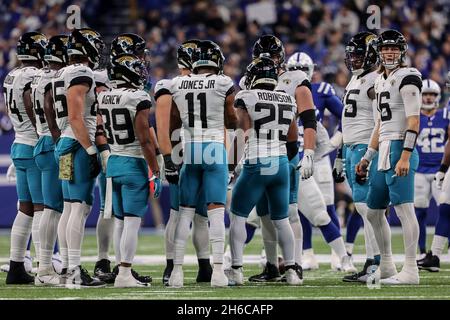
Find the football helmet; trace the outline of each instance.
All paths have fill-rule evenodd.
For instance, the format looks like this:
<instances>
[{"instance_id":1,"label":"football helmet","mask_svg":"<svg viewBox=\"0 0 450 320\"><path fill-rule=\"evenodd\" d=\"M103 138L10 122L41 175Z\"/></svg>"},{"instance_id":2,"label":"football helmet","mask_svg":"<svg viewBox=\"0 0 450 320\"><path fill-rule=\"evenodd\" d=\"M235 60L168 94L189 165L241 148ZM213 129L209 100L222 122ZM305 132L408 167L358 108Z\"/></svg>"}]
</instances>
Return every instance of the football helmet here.
<instances>
[{"instance_id":1,"label":"football helmet","mask_svg":"<svg viewBox=\"0 0 450 320\"><path fill-rule=\"evenodd\" d=\"M314 70L315 65L310 57L310 56L303 52L296 52L292 55L291 55L286 64L286 69L289 71L297 70L301 70L305 72L309 81L311 81Z\"/></svg>"},{"instance_id":2,"label":"football helmet","mask_svg":"<svg viewBox=\"0 0 450 320\"><path fill-rule=\"evenodd\" d=\"M378 37L374 44L380 63L387 69L393 69L405 62L406 57L406 53L408 48L405 37L399 32L391 29L383 32ZM381 53L381 49L386 46L394 46L399 48L400 52L398 56L393 58L391 62L386 60L385 56Z\"/></svg>"},{"instance_id":3,"label":"football helmet","mask_svg":"<svg viewBox=\"0 0 450 320\"><path fill-rule=\"evenodd\" d=\"M215 42L208 40L203 40L198 43L196 48L192 51L192 70L195 72L197 68L204 67L213 67L217 69L218 73L222 71L225 58L219 46Z\"/></svg>"},{"instance_id":4,"label":"football helmet","mask_svg":"<svg viewBox=\"0 0 450 320\"><path fill-rule=\"evenodd\" d=\"M67 48L69 36L65 35L57 35L50 38L47 46L44 58L46 62L53 62L60 63L66 65L68 62L68 57Z\"/></svg>"},{"instance_id":5,"label":"football helmet","mask_svg":"<svg viewBox=\"0 0 450 320\"><path fill-rule=\"evenodd\" d=\"M192 39L184 42L178 47L177 52L177 60L178 66L180 69L185 68L192 70L192 54L193 52L197 47L200 42L201 41L196 39Z\"/></svg>"},{"instance_id":6,"label":"football helmet","mask_svg":"<svg viewBox=\"0 0 450 320\"><path fill-rule=\"evenodd\" d=\"M39 61L43 63L44 59L45 52L48 42L48 40L45 35L39 32L34 31L32 32L27 32L22 35L19 39L17 45L17 56L18 60L23 61Z\"/></svg>"},{"instance_id":7,"label":"football helmet","mask_svg":"<svg viewBox=\"0 0 450 320\"><path fill-rule=\"evenodd\" d=\"M425 103L423 100L421 108L426 110L430 110L439 107L439 104L441 96L441 90L439 85L433 80L429 79L425 79L422 83L422 95L426 93L430 93L435 94L434 102L430 103ZM423 99L425 98L424 96Z\"/></svg>"},{"instance_id":8,"label":"football helmet","mask_svg":"<svg viewBox=\"0 0 450 320\"><path fill-rule=\"evenodd\" d=\"M246 70L245 77L245 86L247 90L253 89L257 84L263 84L267 86L273 86L273 90L277 86L278 80L277 66L273 60L269 58L263 56L255 59L248 65Z\"/></svg>"},{"instance_id":9,"label":"football helmet","mask_svg":"<svg viewBox=\"0 0 450 320\"><path fill-rule=\"evenodd\" d=\"M90 63L90 67L93 69L97 68L99 65L102 52L105 46L101 36L98 32L90 28L83 28L79 29L74 29L69 37L68 48L68 56L77 55L83 56L87 57Z\"/></svg>"},{"instance_id":10,"label":"football helmet","mask_svg":"<svg viewBox=\"0 0 450 320\"><path fill-rule=\"evenodd\" d=\"M146 44L144 39L138 35L131 33L125 33L119 35L115 38L113 40L111 44L111 49L110 56L111 54L111 59L117 55L125 53L132 54L140 58L143 58L145 54L145 50Z\"/></svg>"},{"instance_id":11,"label":"football helmet","mask_svg":"<svg viewBox=\"0 0 450 320\"><path fill-rule=\"evenodd\" d=\"M278 67L280 67L284 64L285 60L285 51L284 47L282 43L278 38L273 35L263 35L254 43L252 54L252 58L254 59L261 56L262 54L266 54L270 55L270 58L274 60Z\"/></svg>"},{"instance_id":12,"label":"football helmet","mask_svg":"<svg viewBox=\"0 0 450 320\"><path fill-rule=\"evenodd\" d=\"M370 32L360 32L352 37L345 48L346 57L345 62L347 67L352 74L357 76L363 73L363 72L372 68L377 64L377 53L374 47L374 44L378 36Z\"/></svg>"},{"instance_id":13,"label":"football helmet","mask_svg":"<svg viewBox=\"0 0 450 320\"><path fill-rule=\"evenodd\" d=\"M148 74L143 61L135 55L124 53L125 54L120 54L114 57L113 58L110 65L108 69L108 74L109 78L117 84L129 84L135 88L142 90L148 78Z\"/></svg>"}]
</instances>

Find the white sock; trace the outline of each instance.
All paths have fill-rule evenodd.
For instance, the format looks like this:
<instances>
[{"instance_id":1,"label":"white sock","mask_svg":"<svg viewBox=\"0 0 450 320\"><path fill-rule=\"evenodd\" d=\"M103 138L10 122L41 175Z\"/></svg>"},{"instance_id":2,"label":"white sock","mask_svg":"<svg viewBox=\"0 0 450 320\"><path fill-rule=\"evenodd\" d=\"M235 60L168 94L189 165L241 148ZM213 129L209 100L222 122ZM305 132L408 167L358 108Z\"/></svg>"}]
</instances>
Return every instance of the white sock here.
<instances>
[{"instance_id":1,"label":"white sock","mask_svg":"<svg viewBox=\"0 0 450 320\"><path fill-rule=\"evenodd\" d=\"M119 265L121 261L121 257L120 248L121 239L124 227L124 220L115 217L114 220L114 231L113 240L114 244L115 260L115 265Z\"/></svg>"},{"instance_id":2,"label":"white sock","mask_svg":"<svg viewBox=\"0 0 450 320\"><path fill-rule=\"evenodd\" d=\"M279 244L281 248L285 266L295 265L295 261L294 246L295 246L294 235L291 227L288 218L277 220L272 220L273 223L277 231L278 236Z\"/></svg>"},{"instance_id":3,"label":"white sock","mask_svg":"<svg viewBox=\"0 0 450 320\"><path fill-rule=\"evenodd\" d=\"M35 211L34 213L32 225L32 240L34 245L36 258L35 256L36 263L40 261L40 241L39 230L40 222L43 212L44 211Z\"/></svg>"},{"instance_id":4,"label":"white sock","mask_svg":"<svg viewBox=\"0 0 450 320\"><path fill-rule=\"evenodd\" d=\"M334 250L334 251L341 260L344 256L347 256L347 253L342 235L334 240L328 243L332 250Z\"/></svg>"},{"instance_id":5,"label":"white sock","mask_svg":"<svg viewBox=\"0 0 450 320\"><path fill-rule=\"evenodd\" d=\"M103 212L100 212L96 228L97 243L98 255L98 261L105 259L109 259L108 253L112 237L113 237L114 221L112 218L108 219L103 219Z\"/></svg>"},{"instance_id":6,"label":"white sock","mask_svg":"<svg viewBox=\"0 0 450 320\"><path fill-rule=\"evenodd\" d=\"M431 247L431 250L433 254L439 257L441 256L445 246L447 243L447 237L445 237L438 235L434 235Z\"/></svg>"},{"instance_id":7,"label":"white sock","mask_svg":"<svg viewBox=\"0 0 450 320\"><path fill-rule=\"evenodd\" d=\"M345 246L347 253L351 255L352 254L353 254L354 243L347 243L346 241Z\"/></svg>"},{"instance_id":8,"label":"white sock","mask_svg":"<svg viewBox=\"0 0 450 320\"><path fill-rule=\"evenodd\" d=\"M192 228L192 239L193 243L198 259L210 259L209 242L209 232L208 217L204 217L198 214L195 214L193 219Z\"/></svg>"},{"instance_id":9,"label":"white sock","mask_svg":"<svg viewBox=\"0 0 450 320\"><path fill-rule=\"evenodd\" d=\"M52 257L54 246L56 241L57 235L58 224L62 214L54 210L48 208L44 208L39 227L40 247L39 270L46 270L52 268Z\"/></svg>"},{"instance_id":10,"label":"white sock","mask_svg":"<svg viewBox=\"0 0 450 320\"><path fill-rule=\"evenodd\" d=\"M178 223L180 214L178 210L170 209L170 214L169 219L166 225L165 232L165 246L166 258L167 260L172 259L173 261L174 257L174 245L175 231L177 224Z\"/></svg>"},{"instance_id":11,"label":"white sock","mask_svg":"<svg viewBox=\"0 0 450 320\"><path fill-rule=\"evenodd\" d=\"M369 220L367 215L368 211L367 203L355 203L356 210L362 218L364 225L364 231L365 245L367 258L373 259L375 255L380 255L380 252L372 225Z\"/></svg>"},{"instance_id":12,"label":"white sock","mask_svg":"<svg viewBox=\"0 0 450 320\"><path fill-rule=\"evenodd\" d=\"M31 232L32 227L33 217L29 216L25 214L19 210L12 225L11 234L10 260L17 262L23 262L28 242Z\"/></svg>"},{"instance_id":13,"label":"white sock","mask_svg":"<svg viewBox=\"0 0 450 320\"><path fill-rule=\"evenodd\" d=\"M64 202L63 212L60 218L58 225L58 241L60 254L62 262L62 267L63 269L68 268L69 264L68 255L67 238L66 234L68 219L69 221L71 210L71 203L69 202Z\"/></svg>"},{"instance_id":14,"label":"white sock","mask_svg":"<svg viewBox=\"0 0 450 320\"><path fill-rule=\"evenodd\" d=\"M136 217L126 216L124 219L124 226L123 230L120 244L120 248L121 262L132 264L133 262L137 247L138 239L138 233L142 219L140 217Z\"/></svg>"},{"instance_id":15,"label":"white sock","mask_svg":"<svg viewBox=\"0 0 450 320\"><path fill-rule=\"evenodd\" d=\"M289 204L289 221L294 235L295 245L294 249L295 255L295 262L299 265L301 265L302 261L303 233L303 231L298 212L298 206L295 202L295 204Z\"/></svg>"},{"instance_id":16,"label":"white sock","mask_svg":"<svg viewBox=\"0 0 450 320\"><path fill-rule=\"evenodd\" d=\"M269 214L261 216L261 230L263 239L264 249L265 249L267 262L268 262L278 267L278 259L277 244L278 242L277 237L277 233L274 224L273 224Z\"/></svg>"},{"instance_id":17,"label":"white sock","mask_svg":"<svg viewBox=\"0 0 450 320\"><path fill-rule=\"evenodd\" d=\"M120 275L125 277L133 275L131 273L131 267L129 267L119 266L119 273Z\"/></svg>"},{"instance_id":18,"label":"white sock","mask_svg":"<svg viewBox=\"0 0 450 320\"><path fill-rule=\"evenodd\" d=\"M212 253L212 260L215 265L223 263L223 259L225 242L225 230L224 215L225 207L220 207L214 209L208 210L208 218L210 225L209 232L209 236L211 245Z\"/></svg>"},{"instance_id":19,"label":"white sock","mask_svg":"<svg viewBox=\"0 0 450 320\"><path fill-rule=\"evenodd\" d=\"M180 207L180 215L179 220L176 226L175 232L174 243L174 265L182 265L184 261L184 258L186 243L189 236L190 226L191 223L195 214L195 208Z\"/></svg>"},{"instance_id":20,"label":"white sock","mask_svg":"<svg viewBox=\"0 0 450 320\"><path fill-rule=\"evenodd\" d=\"M405 252L405 261L404 268L410 268L417 269L416 256L418 243L419 233L419 227L416 214L415 215L414 204L412 203L406 203L394 206L395 210L400 221L402 226Z\"/></svg>"},{"instance_id":21,"label":"white sock","mask_svg":"<svg viewBox=\"0 0 450 320\"><path fill-rule=\"evenodd\" d=\"M369 221L372 226L378 247L381 255L381 259L382 263L391 263L392 259L391 236L391 231L388 222L386 218L384 209L372 209L368 208L367 217Z\"/></svg>"},{"instance_id":22,"label":"white sock","mask_svg":"<svg viewBox=\"0 0 450 320\"><path fill-rule=\"evenodd\" d=\"M91 206L84 203L75 202L71 204L71 212L69 220L68 219L66 234L68 247L69 267L71 269L81 265L81 248L83 240L84 235L85 223L88 216L91 210Z\"/></svg>"},{"instance_id":23,"label":"white sock","mask_svg":"<svg viewBox=\"0 0 450 320\"><path fill-rule=\"evenodd\" d=\"M230 214L230 225L229 238L230 248L232 260L232 266L243 266L243 254L245 243L246 237L247 237L245 225L246 221L246 218L234 214Z\"/></svg>"}]
</instances>

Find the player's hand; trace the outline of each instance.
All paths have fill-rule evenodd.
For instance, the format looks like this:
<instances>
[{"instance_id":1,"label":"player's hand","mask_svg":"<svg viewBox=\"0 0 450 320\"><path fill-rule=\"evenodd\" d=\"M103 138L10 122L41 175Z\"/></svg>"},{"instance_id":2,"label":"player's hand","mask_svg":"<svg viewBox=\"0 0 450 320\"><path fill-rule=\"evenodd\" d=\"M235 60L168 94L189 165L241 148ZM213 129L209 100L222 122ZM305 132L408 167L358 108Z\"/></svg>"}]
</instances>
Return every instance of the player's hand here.
<instances>
[{"instance_id":1,"label":"player's hand","mask_svg":"<svg viewBox=\"0 0 450 320\"><path fill-rule=\"evenodd\" d=\"M396 176L403 177L408 175L410 167L410 164L409 159L405 159L402 157L401 156L395 167L395 172Z\"/></svg>"},{"instance_id":2,"label":"player's hand","mask_svg":"<svg viewBox=\"0 0 450 320\"><path fill-rule=\"evenodd\" d=\"M313 175L314 169L314 150L310 149L304 149L304 153L303 157L298 166L297 168L298 170L299 168L302 179L305 180L309 178Z\"/></svg>"},{"instance_id":3,"label":"player's hand","mask_svg":"<svg viewBox=\"0 0 450 320\"><path fill-rule=\"evenodd\" d=\"M92 179L97 177L101 170L101 166L98 160L98 157L97 150L94 146L90 146L90 147L86 149L87 154L88 152L89 158L89 162L90 178L92 178Z\"/></svg>"},{"instance_id":4,"label":"player's hand","mask_svg":"<svg viewBox=\"0 0 450 320\"><path fill-rule=\"evenodd\" d=\"M178 166L174 164L169 153L168 155L164 155L164 165L165 177L168 182L172 184L178 184L179 178Z\"/></svg>"},{"instance_id":5,"label":"player's hand","mask_svg":"<svg viewBox=\"0 0 450 320\"><path fill-rule=\"evenodd\" d=\"M334 180L336 183L340 183L344 182L345 178L345 174L344 169L345 164L342 158L336 158L334 163L333 172L333 176Z\"/></svg>"},{"instance_id":6,"label":"player's hand","mask_svg":"<svg viewBox=\"0 0 450 320\"><path fill-rule=\"evenodd\" d=\"M103 173L106 173L107 163L109 158L111 154L110 150L105 150L101 152L100 155L102 170Z\"/></svg>"},{"instance_id":7,"label":"player's hand","mask_svg":"<svg viewBox=\"0 0 450 320\"><path fill-rule=\"evenodd\" d=\"M149 182L150 190L154 189L153 190L153 198L156 199L159 197L162 189L162 185L161 180L157 175L153 175L150 179L149 177ZM153 189L151 185L151 184L153 181Z\"/></svg>"},{"instance_id":8,"label":"player's hand","mask_svg":"<svg viewBox=\"0 0 450 320\"><path fill-rule=\"evenodd\" d=\"M7 170L6 176L9 182L17 181L16 180L16 169L13 163L11 163Z\"/></svg>"},{"instance_id":9,"label":"player's hand","mask_svg":"<svg viewBox=\"0 0 450 320\"><path fill-rule=\"evenodd\" d=\"M437 189L441 190L442 188L443 182L445 177L445 173L442 171L437 171L435 175L434 180L436 184Z\"/></svg>"},{"instance_id":10,"label":"player's hand","mask_svg":"<svg viewBox=\"0 0 450 320\"><path fill-rule=\"evenodd\" d=\"M361 159L361 161L356 165L355 169L356 177L355 179L357 183L361 185L365 184L367 180L367 176L368 172L367 170L369 163L366 159Z\"/></svg>"},{"instance_id":11,"label":"player's hand","mask_svg":"<svg viewBox=\"0 0 450 320\"><path fill-rule=\"evenodd\" d=\"M162 154L158 154L156 157L157 163L161 174L160 179L163 180L165 179L165 171L164 158Z\"/></svg>"}]
</instances>

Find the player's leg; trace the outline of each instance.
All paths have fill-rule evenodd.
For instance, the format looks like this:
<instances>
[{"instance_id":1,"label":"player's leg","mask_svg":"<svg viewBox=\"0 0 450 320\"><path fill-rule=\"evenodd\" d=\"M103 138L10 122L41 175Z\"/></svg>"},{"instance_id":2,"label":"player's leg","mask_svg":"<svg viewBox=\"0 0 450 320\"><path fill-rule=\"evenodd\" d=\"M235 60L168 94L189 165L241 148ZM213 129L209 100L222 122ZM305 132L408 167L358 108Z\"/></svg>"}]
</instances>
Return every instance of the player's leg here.
<instances>
[{"instance_id":1,"label":"player's leg","mask_svg":"<svg viewBox=\"0 0 450 320\"><path fill-rule=\"evenodd\" d=\"M174 245L175 231L179 218L179 186L176 184L169 184L170 202L170 213L169 218L166 225L165 232L165 246L166 262L166 266L163 273L163 284L168 285L169 278L173 269L174 259Z\"/></svg>"},{"instance_id":2,"label":"player's leg","mask_svg":"<svg viewBox=\"0 0 450 320\"><path fill-rule=\"evenodd\" d=\"M414 176L418 166L419 158L416 150L413 151L410 157L410 169L406 177L393 177L395 172L393 168L400 158L403 146L403 141L391 141L391 147L390 157L392 169L387 172L386 180L389 190L390 201L394 207L402 226L405 254L405 261L402 270L396 275L381 282L387 284L419 284L419 273L416 261L417 246L419 235L419 228L414 209Z\"/></svg>"},{"instance_id":3,"label":"player's leg","mask_svg":"<svg viewBox=\"0 0 450 320\"><path fill-rule=\"evenodd\" d=\"M84 148L80 146L72 152L73 156L73 181L68 182L68 189L71 202L71 209L70 216L67 222L66 236L68 248L69 266L66 287L100 287L106 284L103 282L91 277L87 271L81 265L81 247L84 236L85 225L87 218L91 211L93 200L93 191L96 180L90 177L89 162L89 157Z\"/></svg>"},{"instance_id":4,"label":"player's leg","mask_svg":"<svg viewBox=\"0 0 450 320\"><path fill-rule=\"evenodd\" d=\"M113 236L114 228L114 219L111 218L107 219L104 218L104 212L106 189L106 178L105 174L102 170L97 179L99 187L100 195L100 209L99 216L97 222L96 229L97 249L98 255L96 263L94 267L94 275L107 283L111 283L114 281L113 277L111 273L110 261L108 253Z\"/></svg>"},{"instance_id":5,"label":"player's leg","mask_svg":"<svg viewBox=\"0 0 450 320\"><path fill-rule=\"evenodd\" d=\"M180 197L180 216L175 228L174 239L174 267L168 282L169 286L174 287L183 287L184 279L182 267L184 259L186 243L189 236L190 226L194 216L197 197L201 184L201 165L195 164L188 164L184 163L180 172L179 187Z\"/></svg>"},{"instance_id":6,"label":"player's leg","mask_svg":"<svg viewBox=\"0 0 450 320\"><path fill-rule=\"evenodd\" d=\"M193 219L192 228L192 239L193 243L197 256L199 269L197 275L196 282L211 282L212 268L210 262L209 237L208 216L207 212L207 208L204 195L203 190L199 190L201 191L197 200L196 213Z\"/></svg>"},{"instance_id":7,"label":"player's leg","mask_svg":"<svg viewBox=\"0 0 450 320\"><path fill-rule=\"evenodd\" d=\"M24 258L26 249L31 233L34 209L26 175L27 165L27 161L23 159L14 159L12 152L13 161L16 168L16 185L19 202L18 211L11 229L10 262L9 269L6 280L6 284L29 284L34 282L34 278L25 271L24 264ZM16 144L12 144L14 149Z\"/></svg>"},{"instance_id":8,"label":"player's leg","mask_svg":"<svg viewBox=\"0 0 450 320\"><path fill-rule=\"evenodd\" d=\"M124 216L124 222L122 235L120 245L120 252L121 262L119 268L119 272L114 283L114 287L145 287L150 285L137 280L132 273L132 266L138 243L138 234L142 219L146 213L148 208L149 185L148 182L148 172L145 172L141 175L132 175L113 177L113 181L117 184L121 185L121 197ZM139 167L148 168L145 164ZM138 158L137 161L143 160Z\"/></svg>"},{"instance_id":9,"label":"player's leg","mask_svg":"<svg viewBox=\"0 0 450 320\"><path fill-rule=\"evenodd\" d=\"M58 167L55 161L53 150L35 155L36 164L42 173L42 191L44 203L44 208L39 227L40 239L40 260L38 272L35 282L36 285L60 285L59 275L55 271L52 261L52 257L56 243L58 225L63 209L63 199L61 183L58 177Z\"/></svg>"},{"instance_id":10,"label":"player's leg","mask_svg":"<svg viewBox=\"0 0 450 320\"><path fill-rule=\"evenodd\" d=\"M299 175L299 171L295 169L299 161L299 157L298 155L289 162L289 210L289 221L294 235L295 243L295 261L300 267L302 263L303 239L303 230L298 211L298 195Z\"/></svg>"},{"instance_id":11,"label":"player's leg","mask_svg":"<svg viewBox=\"0 0 450 320\"><path fill-rule=\"evenodd\" d=\"M357 213L356 211L349 214L346 225L346 234L345 243L346 249L348 254L352 255L353 251L354 243L358 232L363 222L361 217L358 212Z\"/></svg>"},{"instance_id":12,"label":"player's leg","mask_svg":"<svg viewBox=\"0 0 450 320\"><path fill-rule=\"evenodd\" d=\"M414 203L415 211L417 219L419 226L419 241L418 241L420 253L421 255L426 253L426 218L427 212L432 194L432 184L433 180L428 178L426 174L420 173L416 173L414 183Z\"/></svg>"},{"instance_id":13,"label":"player's leg","mask_svg":"<svg viewBox=\"0 0 450 320\"><path fill-rule=\"evenodd\" d=\"M300 222L301 220L303 235L302 266L303 270L314 270L319 268L319 265L313 251L312 244L312 226L308 219L304 215L299 209Z\"/></svg>"}]
</instances>

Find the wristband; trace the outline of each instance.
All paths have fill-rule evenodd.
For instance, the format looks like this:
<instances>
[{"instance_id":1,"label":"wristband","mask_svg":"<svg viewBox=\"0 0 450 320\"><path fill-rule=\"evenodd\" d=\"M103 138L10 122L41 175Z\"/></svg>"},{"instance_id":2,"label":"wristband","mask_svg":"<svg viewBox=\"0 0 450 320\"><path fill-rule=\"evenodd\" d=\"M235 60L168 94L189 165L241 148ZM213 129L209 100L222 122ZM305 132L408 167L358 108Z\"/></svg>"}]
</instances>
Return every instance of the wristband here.
<instances>
[{"instance_id":1,"label":"wristband","mask_svg":"<svg viewBox=\"0 0 450 320\"><path fill-rule=\"evenodd\" d=\"M91 146L86 149L85 149L88 154L89 155L93 155L97 153L97 149L92 145Z\"/></svg>"},{"instance_id":2,"label":"wristband","mask_svg":"<svg viewBox=\"0 0 450 320\"><path fill-rule=\"evenodd\" d=\"M444 173L446 173L449 167L448 165L442 163L439 170L440 171Z\"/></svg>"},{"instance_id":3,"label":"wristband","mask_svg":"<svg viewBox=\"0 0 450 320\"><path fill-rule=\"evenodd\" d=\"M409 151L411 152L413 151L415 147L418 134L416 131L411 130L407 130L405 133L404 143L403 146L403 150Z\"/></svg>"},{"instance_id":4,"label":"wristband","mask_svg":"<svg viewBox=\"0 0 450 320\"><path fill-rule=\"evenodd\" d=\"M369 162L370 163L371 161L376 155L378 151L370 147L369 147L366 152L362 158L363 159Z\"/></svg>"},{"instance_id":5,"label":"wristband","mask_svg":"<svg viewBox=\"0 0 450 320\"><path fill-rule=\"evenodd\" d=\"M108 144L101 144L103 145L98 145L97 147L100 153L101 152L105 151L107 151L105 150L110 151L110 148Z\"/></svg>"}]
</instances>

